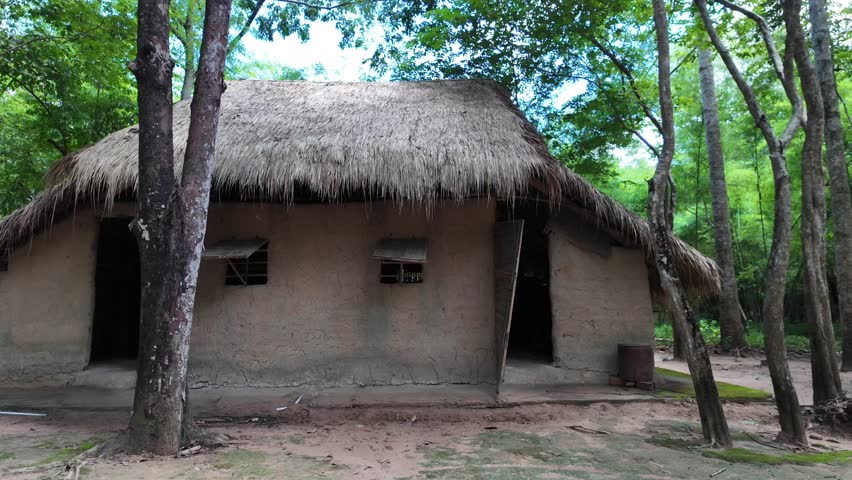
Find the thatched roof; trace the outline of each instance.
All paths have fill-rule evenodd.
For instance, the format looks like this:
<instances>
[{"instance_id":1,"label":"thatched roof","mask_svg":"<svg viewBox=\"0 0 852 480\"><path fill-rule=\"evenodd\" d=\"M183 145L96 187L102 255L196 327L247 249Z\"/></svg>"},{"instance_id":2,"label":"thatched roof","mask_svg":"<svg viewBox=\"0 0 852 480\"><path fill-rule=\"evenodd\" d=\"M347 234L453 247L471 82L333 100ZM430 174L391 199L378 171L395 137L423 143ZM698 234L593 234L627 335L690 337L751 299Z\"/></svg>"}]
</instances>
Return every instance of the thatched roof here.
<instances>
[{"instance_id":1,"label":"thatched roof","mask_svg":"<svg viewBox=\"0 0 852 480\"><path fill-rule=\"evenodd\" d=\"M514 197L527 195L531 190L555 204L567 205L629 246L643 248L649 256L653 253L652 238L646 222L555 161L549 154L546 143L498 84L484 80L381 83L230 81L222 101L213 188L281 201L291 201L297 191L306 190L326 201L341 200L356 192L363 196L431 204L440 199L462 199L474 196ZM47 175L48 188L27 205L0 220L0 245L17 245L81 203L106 203L108 207L118 195L133 195L137 185L138 129L134 125L60 160ZM696 291L715 292L718 288L718 274L715 263L684 243L676 241L679 270L687 285ZM181 168L189 124L189 101L174 105L174 137L177 176Z\"/></svg>"}]
</instances>

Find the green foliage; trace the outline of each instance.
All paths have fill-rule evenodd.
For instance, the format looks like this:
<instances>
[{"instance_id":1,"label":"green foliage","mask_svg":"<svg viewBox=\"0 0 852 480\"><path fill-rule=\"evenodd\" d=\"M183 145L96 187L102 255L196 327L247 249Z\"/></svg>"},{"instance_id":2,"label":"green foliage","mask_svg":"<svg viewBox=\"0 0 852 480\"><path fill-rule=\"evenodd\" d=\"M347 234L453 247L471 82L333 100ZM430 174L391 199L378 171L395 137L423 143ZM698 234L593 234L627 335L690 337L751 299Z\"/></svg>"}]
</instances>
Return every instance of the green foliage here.
<instances>
[{"instance_id":1,"label":"green foliage","mask_svg":"<svg viewBox=\"0 0 852 480\"><path fill-rule=\"evenodd\" d=\"M702 318L699 323L702 335L705 341L708 346L718 346L720 341L720 329L717 322L710 321ZM660 344L671 345L673 341L673 329L671 323L655 323L655 337Z\"/></svg>"},{"instance_id":2,"label":"green foliage","mask_svg":"<svg viewBox=\"0 0 852 480\"><path fill-rule=\"evenodd\" d=\"M0 96L0 217L27 203L44 186L42 179L49 167L60 158L136 122L137 112L135 80L125 65L135 56L136 2L131 0L14 0L0 3ZM306 78L307 72L285 66L246 58L237 48L228 60L227 77L278 80L299 80ZM172 52L177 62L182 65L187 55L182 42L186 40L184 22L189 11L193 14L196 56L200 47L204 2L200 0L177 0L172 3ZM343 42L355 45L356 25L367 25L371 16L366 14L372 7L349 6L318 17L301 7L293 11L299 23L311 18L339 19L341 28L351 28ZM236 1L234 9L234 26L248 19L248 11L256 4L256 0ZM179 90L183 70L178 67L175 88ZM321 66L316 66L313 73L319 75L325 73ZM290 32L284 26L278 33Z\"/></svg>"},{"instance_id":3,"label":"green foliage","mask_svg":"<svg viewBox=\"0 0 852 480\"><path fill-rule=\"evenodd\" d=\"M135 49L135 2L124 0L106 2L102 0L33 0L0 4L0 55L0 215L7 213L26 201L42 187L41 178L48 166L56 159L96 141L109 133L133 123L136 113L135 87L132 76L125 66Z\"/></svg>"},{"instance_id":4,"label":"green foliage","mask_svg":"<svg viewBox=\"0 0 852 480\"><path fill-rule=\"evenodd\" d=\"M800 352L808 352L810 347L806 324L796 323L788 323L785 328L785 342L789 351ZM720 329L716 321L703 319L699 322L702 335L709 347L720 347ZM764 336L762 324L752 323L747 326L745 333L748 348L763 350L764 346ZM658 322L655 326L655 338L658 344L669 346L673 345L673 332L671 324ZM840 325L835 325L836 342L840 343L841 330Z\"/></svg>"}]
</instances>

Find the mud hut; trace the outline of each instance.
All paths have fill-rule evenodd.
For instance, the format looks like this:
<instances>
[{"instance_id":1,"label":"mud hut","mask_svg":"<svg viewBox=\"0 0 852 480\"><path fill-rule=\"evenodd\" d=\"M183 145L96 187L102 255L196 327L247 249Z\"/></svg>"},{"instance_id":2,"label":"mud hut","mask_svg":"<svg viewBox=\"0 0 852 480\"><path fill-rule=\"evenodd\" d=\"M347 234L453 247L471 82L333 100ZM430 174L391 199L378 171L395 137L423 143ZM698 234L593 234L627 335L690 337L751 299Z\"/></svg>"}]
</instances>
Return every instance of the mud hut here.
<instances>
[{"instance_id":1,"label":"mud hut","mask_svg":"<svg viewBox=\"0 0 852 480\"><path fill-rule=\"evenodd\" d=\"M605 383L615 370L618 343L653 343L652 296L656 286L651 237L646 222L555 161L541 136L495 82L481 80L396 83L230 82L222 102L212 201L192 336L190 375L196 384L240 386L448 384L553 383ZM135 211L138 129L131 126L61 160L48 174L46 189L25 206L0 221L0 384L60 383L92 365L135 359L138 350L139 270L136 242L127 227ZM677 269L689 290L713 293L718 287L716 264L682 242L676 241ZM175 152L179 171L189 124L189 102L179 102L174 108Z\"/></svg>"}]
</instances>

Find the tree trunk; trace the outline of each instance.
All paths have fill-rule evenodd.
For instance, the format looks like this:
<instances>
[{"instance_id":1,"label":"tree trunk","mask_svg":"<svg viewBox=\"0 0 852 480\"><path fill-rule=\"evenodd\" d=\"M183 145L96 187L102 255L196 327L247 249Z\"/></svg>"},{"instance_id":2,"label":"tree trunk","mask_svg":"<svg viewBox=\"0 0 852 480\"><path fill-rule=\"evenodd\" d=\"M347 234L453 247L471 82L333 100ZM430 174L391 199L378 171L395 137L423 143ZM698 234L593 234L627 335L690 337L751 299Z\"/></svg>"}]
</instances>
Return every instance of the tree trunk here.
<instances>
[{"instance_id":1,"label":"tree trunk","mask_svg":"<svg viewBox=\"0 0 852 480\"><path fill-rule=\"evenodd\" d=\"M683 330L683 326L679 323L674 321L671 314L669 314L669 318L672 324L673 336L673 359L680 361L686 361L687 357L686 355L685 338L686 334Z\"/></svg>"},{"instance_id":2,"label":"tree trunk","mask_svg":"<svg viewBox=\"0 0 852 480\"><path fill-rule=\"evenodd\" d=\"M774 46L771 34L764 20L751 12L748 16L757 22L778 76L783 84L793 107L793 113L781 138L777 136L762 109L753 90L741 73L734 60L718 35L707 10L706 0L694 0L707 34L741 93L749 111L765 140L769 153L775 185L773 234L767 271L763 311L766 355L779 415L781 437L795 443L808 444L797 395L788 366L784 329L784 297L790 252L792 223L791 214L791 185L786 163L785 148L801 124L801 102L795 98L796 90L790 86L793 77L784 73L790 70L788 55L781 61Z\"/></svg>"},{"instance_id":3,"label":"tree trunk","mask_svg":"<svg viewBox=\"0 0 852 480\"><path fill-rule=\"evenodd\" d=\"M184 74L181 92L181 100L189 99L193 93L193 87L195 83L196 68L195 57L195 46L196 38L194 13L195 7L193 2L187 2L187 7L186 18L183 26L184 30L183 43L185 56L184 63Z\"/></svg>"},{"instance_id":4,"label":"tree trunk","mask_svg":"<svg viewBox=\"0 0 852 480\"><path fill-rule=\"evenodd\" d=\"M826 150L831 192L831 209L834 228L835 262L835 274L837 279L838 301L838 319L843 329L842 371L852 371L852 196L850 192L849 177L845 159L843 127L841 121L837 88L834 72L834 63L825 0L809 0L809 8L812 40L817 74L819 81L824 109Z\"/></svg>"},{"instance_id":5,"label":"tree trunk","mask_svg":"<svg viewBox=\"0 0 852 480\"><path fill-rule=\"evenodd\" d=\"M734 259L724 162L713 68L710 50L704 49L699 52L700 82L704 124L709 164L710 186L714 224L714 235L717 261L721 275L721 292L719 318L722 346L726 348L742 349L746 347L745 337L738 295Z\"/></svg>"},{"instance_id":6,"label":"tree trunk","mask_svg":"<svg viewBox=\"0 0 852 480\"><path fill-rule=\"evenodd\" d=\"M684 335L687 360L695 390L704 437L709 443L726 446L731 444L730 434L714 378L708 352L695 315L686 298L674 264L670 219L673 214L674 205L670 202L671 182L670 170L675 148L674 116L671 89L670 59L666 7L663 0L653 0L653 10L658 56L658 78L663 145L654 175L649 184L649 220L655 242L655 261L660 274L661 284L673 321L681 325Z\"/></svg>"},{"instance_id":7,"label":"tree trunk","mask_svg":"<svg viewBox=\"0 0 852 480\"><path fill-rule=\"evenodd\" d=\"M178 189L175 180L172 134L172 113L171 90L173 64L168 49L168 0L139 0L138 56L131 66L138 80L140 123L139 154L139 212L132 226L137 236L140 251L142 282L142 303L139 362L133 412L129 425L127 452L136 453L174 454L179 450L184 436L184 427L189 424L186 380L192 319L198 271L206 226L220 98L224 88L223 71L231 4L230 0L207 0L197 92L192 101L190 127L181 183Z\"/></svg>"},{"instance_id":8,"label":"tree trunk","mask_svg":"<svg viewBox=\"0 0 852 480\"><path fill-rule=\"evenodd\" d=\"M814 402L819 403L835 399L841 390L840 380L835 349L827 280L825 224L825 177L822 164L822 145L824 137L824 112L820 88L810 57L800 19L801 0L783 0L783 14L787 31L788 47L793 49L808 114L805 126L805 139L802 151L802 205L801 230L803 257L806 311L810 332L811 359L814 396Z\"/></svg>"}]
</instances>

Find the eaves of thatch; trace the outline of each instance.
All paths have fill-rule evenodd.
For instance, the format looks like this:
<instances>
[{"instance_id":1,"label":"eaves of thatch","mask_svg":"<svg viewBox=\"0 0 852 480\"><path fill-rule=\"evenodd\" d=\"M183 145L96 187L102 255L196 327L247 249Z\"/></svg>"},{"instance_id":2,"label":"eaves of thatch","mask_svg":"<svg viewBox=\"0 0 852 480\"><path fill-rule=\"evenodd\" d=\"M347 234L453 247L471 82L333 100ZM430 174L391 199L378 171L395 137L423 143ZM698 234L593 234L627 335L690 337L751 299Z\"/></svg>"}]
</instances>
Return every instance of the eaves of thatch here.
<instances>
[{"instance_id":1,"label":"eaves of thatch","mask_svg":"<svg viewBox=\"0 0 852 480\"><path fill-rule=\"evenodd\" d=\"M647 222L589 184L583 178L557 163L549 154L546 143L498 84L485 80L381 83L230 81L222 102L214 177L214 189L275 201L290 202L299 191L308 191L324 201L343 201L356 192L362 197L433 205L436 201L483 196L512 199L529 195L544 196L554 208L570 208L627 246L642 248L653 266L653 239ZM25 206L0 220L0 245L11 246L23 242L82 204L102 204L109 208L116 197L134 195L138 171L138 128L134 126L114 133L100 141L60 160L47 175L47 188ZM717 294L719 279L716 263L676 238L675 251L680 277L693 293ZM178 102L174 109L174 136L177 176L181 170L189 123L189 102Z\"/></svg>"}]
</instances>

